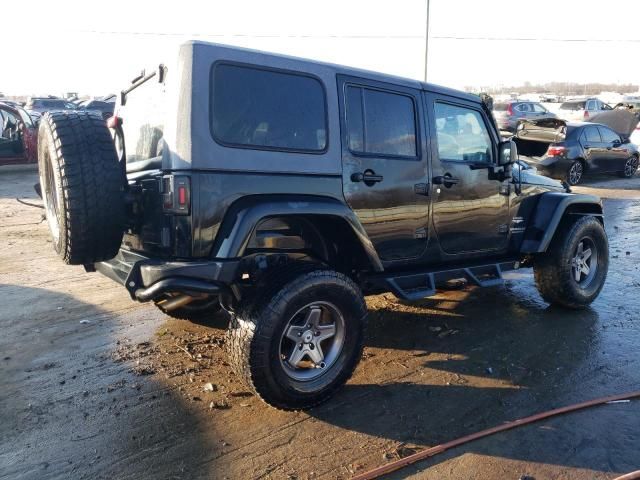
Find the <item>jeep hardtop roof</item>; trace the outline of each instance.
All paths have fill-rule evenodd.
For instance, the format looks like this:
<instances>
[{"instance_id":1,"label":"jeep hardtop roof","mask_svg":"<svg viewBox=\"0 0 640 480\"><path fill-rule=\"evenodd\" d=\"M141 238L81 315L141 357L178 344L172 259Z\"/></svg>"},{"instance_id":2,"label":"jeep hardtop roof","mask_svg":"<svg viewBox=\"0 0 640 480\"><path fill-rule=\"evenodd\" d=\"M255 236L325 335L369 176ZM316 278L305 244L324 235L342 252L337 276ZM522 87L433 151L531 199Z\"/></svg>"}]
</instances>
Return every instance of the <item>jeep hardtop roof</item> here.
<instances>
[{"instance_id":1,"label":"jeep hardtop roof","mask_svg":"<svg viewBox=\"0 0 640 480\"><path fill-rule=\"evenodd\" d=\"M192 40L184 43L183 46L201 46L205 48L219 48L236 50L265 57L271 57L285 59L295 62L303 62L309 64L315 64L334 69L336 73L356 77L364 77L368 79L430 91L441 94L458 97L465 100L480 103L480 98L475 95L462 91L439 85L399 76L353 67L300 57L287 55L240 47L231 46L212 42L208 42L197 40Z\"/></svg>"},{"instance_id":2,"label":"jeep hardtop roof","mask_svg":"<svg viewBox=\"0 0 640 480\"><path fill-rule=\"evenodd\" d=\"M168 66L166 90L166 120L163 126L162 170L218 170L247 172L254 171L277 173L298 173L328 175L342 175L340 128L336 121L340 118L335 75L364 79L385 84L423 90L479 104L483 103L479 96L415 80L312 60L201 41L188 41L180 46L177 62L164 63ZM316 153L271 151L224 146L214 139L211 128L211 97L214 68L221 63L232 64L297 73L321 80L326 95L326 111L328 128L325 151Z\"/></svg>"}]
</instances>

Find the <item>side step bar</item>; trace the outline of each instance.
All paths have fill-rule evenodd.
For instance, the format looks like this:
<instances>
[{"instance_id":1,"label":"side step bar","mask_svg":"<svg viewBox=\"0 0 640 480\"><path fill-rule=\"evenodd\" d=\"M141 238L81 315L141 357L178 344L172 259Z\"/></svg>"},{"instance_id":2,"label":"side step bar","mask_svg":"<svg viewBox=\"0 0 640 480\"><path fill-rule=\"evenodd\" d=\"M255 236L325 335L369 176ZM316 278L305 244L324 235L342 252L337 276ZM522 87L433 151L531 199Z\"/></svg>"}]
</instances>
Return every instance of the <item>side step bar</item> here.
<instances>
[{"instance_id":1,"label":"side step bar","mask_svg":"<svg viewBox=\"0 0 640 480\"><path fill-rule=\"evenodd\" d=\"M514 260L505 262L467 267L462 267L444 270L429 271L391 277L385 277L384 280L392 293L402 300L413 301L432 296L436 293L436 287L450 280L464 278L469 282L480 287L487 287L503 284L503 272L517 269L521 266L519 261Z\"/></svg>"}]
</instances>

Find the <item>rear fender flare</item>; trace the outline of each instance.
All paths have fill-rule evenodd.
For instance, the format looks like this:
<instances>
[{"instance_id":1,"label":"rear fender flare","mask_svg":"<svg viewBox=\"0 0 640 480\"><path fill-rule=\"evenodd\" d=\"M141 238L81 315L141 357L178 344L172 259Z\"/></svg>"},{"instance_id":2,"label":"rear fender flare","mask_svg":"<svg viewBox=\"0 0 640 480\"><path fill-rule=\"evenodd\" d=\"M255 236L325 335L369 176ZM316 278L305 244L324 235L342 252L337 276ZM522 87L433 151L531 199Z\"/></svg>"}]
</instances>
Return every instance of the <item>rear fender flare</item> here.
<instances>
[{"instance_id":1,"label":"rear fender flare","mask_svg":"<svg viewBox=\"0 0 640 480\"><path fill-rule=\"evenodd\" d=\"M383 265L372 243L358 218L352 210L335 198L299 195L289 196L260 195L247 197L237 201L229 208L220 227L213 246L211 256L215 258L238 258L242 256L257 226L264 220L274 217L301 216L307 217L319 216L336 218L346 223L363 249L372 269L376 271L383 271Z\"/></svg>"},{"instance_id":2,"label":"rear fender flare","mask_svg":"<svg viewBox=\"0 0 640 480\"><path fill-rule=\"evenodd\" d=\"M521 245L521 252L526 254L545 252L549 245L562 219L567 215L588 215L597 217L603 222L603 213L601 200L598 196L583 194L574 194L562 192L549 192L541 195L533 215L525 231L524 239Z\"/></svg>"}]
</instances>

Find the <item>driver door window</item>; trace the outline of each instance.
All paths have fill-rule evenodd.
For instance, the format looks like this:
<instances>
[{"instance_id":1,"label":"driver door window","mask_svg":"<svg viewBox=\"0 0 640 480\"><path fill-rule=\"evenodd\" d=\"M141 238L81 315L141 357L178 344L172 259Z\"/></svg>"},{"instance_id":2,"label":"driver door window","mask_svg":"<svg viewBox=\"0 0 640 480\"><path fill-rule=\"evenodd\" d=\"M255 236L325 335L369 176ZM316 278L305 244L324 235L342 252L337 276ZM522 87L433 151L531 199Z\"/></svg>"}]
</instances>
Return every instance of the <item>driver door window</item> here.
<instances>
[{"instance_id":1,"label":"driver door window","mask_svg":"<svg viewBox=\"0 0 640 480\"><path fill-rule=\"evenodd\" d=\"M435 103L435 117L437 140L439 157L441 161L449 161L475 163L493 163L492 147L491 138L480 112L473 109L441 103Z\"/></svg>"}]
</instances>

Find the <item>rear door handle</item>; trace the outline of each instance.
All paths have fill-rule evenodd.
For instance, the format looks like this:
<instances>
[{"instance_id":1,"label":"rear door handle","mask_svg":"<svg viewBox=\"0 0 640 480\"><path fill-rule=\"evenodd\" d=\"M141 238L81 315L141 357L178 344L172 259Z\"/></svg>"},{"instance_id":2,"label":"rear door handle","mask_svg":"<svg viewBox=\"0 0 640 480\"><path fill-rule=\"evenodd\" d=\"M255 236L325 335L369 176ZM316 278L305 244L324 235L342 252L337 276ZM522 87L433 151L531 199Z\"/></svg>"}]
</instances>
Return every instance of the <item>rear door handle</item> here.
<instances>
[{"instance_id":1,"label":"rear door handle","mask_svg":"<svg viewBox=\"0 0 640 480\"><path fill-rule=\"evenodd\" d=\"M447 188L459 183L459 179L455 178L448 174L443 175L445 176L437 176L432 179L434 184L439 185L443 185Z\"/></svg>"},{"instance_id":2,"label":"rear door handle","mask_svg":"<svg viewBox=\"0 0 640 480\"><path fill-rule=\"evenodd\" d=\"M360 172L352 173L351 177L350 177L353 182L363 182L367 185L370 186L376 183L383 181L383 175L376 175L372 170L367 170L362 173Z\"/></svg>"}]
</instances>

